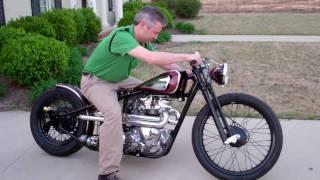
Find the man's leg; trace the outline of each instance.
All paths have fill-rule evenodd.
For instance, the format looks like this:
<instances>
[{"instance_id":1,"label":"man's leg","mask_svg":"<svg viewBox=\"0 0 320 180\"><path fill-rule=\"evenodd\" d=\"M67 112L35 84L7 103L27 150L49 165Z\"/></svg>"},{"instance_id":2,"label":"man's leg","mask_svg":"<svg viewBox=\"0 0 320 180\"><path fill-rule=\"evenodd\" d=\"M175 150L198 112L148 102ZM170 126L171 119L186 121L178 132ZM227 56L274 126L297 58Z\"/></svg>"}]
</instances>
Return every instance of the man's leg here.
<instances>
[{"instance_id":1,"label":"man's leg","mask_svg":"<svg viewBox=\"0 0 320 180\"><path fill-rule=\"evenodd\" d=\"M99 174L103 175L112 173L120 170L120 164L122 156L123 144L122 133L122 121L120 105L119 105L116 92L116 88L113 83L108 83L94 76L90 78L89 76L84 76L81 81L81 89L83 93L95 106L99 111L104 113L104 123L100 126L99 137Z\"/></svg>"},{"instance_id":2,"label":"man's leg","mask_svg":"<svg viewBox=\"0 0 320 180\"><path fill-rule=\"evenodd\" d=\"M128 79L121 81L117 83L115 83L115 87L116 86L119 88L124 88L124 89L136 87L138 85L142 83L142 81L133 77L129 77Z\"/></svg>"}]
</instances>

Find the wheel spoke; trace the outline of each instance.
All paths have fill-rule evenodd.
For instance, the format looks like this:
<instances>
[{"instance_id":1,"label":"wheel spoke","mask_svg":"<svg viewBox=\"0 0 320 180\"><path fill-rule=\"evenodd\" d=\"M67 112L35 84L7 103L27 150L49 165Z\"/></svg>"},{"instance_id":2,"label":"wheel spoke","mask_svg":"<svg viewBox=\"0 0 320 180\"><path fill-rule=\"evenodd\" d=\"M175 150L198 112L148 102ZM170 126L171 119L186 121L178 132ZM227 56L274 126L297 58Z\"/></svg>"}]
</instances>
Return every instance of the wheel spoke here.
<instances>
[{"instance_id":1,"label":"wheel spoke","mask_svg":"<svg viewBox=\"0 0 320 180\"><path fill-rule=\"evenodd\" d=\"M238 148L236 153L235 152L236 150L233 148L231 148L231 156L228 161L231 159L232 160L229 167L227 168L230 169L231 167L232 166L235 171L234 163L234 159L235 160L239 151L239 150ZM240 166L239 167L240 169Z\"/></svg>"},{"instance_id":2,"label":"wheel spoke","mask_svg":"<svg viewBox=\"0 0 320 180\"><path fill-rule=\"evenodd\" d=\"M253 168L255 166L251 163L254 162L251 158L249 152L248 147L246 146L244 146L244 151L241 151L246 155L244 156L248 157L251 167L249 168Z\"/></svg>"},{"instance_id":3,"label":"wheel spoke","mask_svg":"<svg viewBox=\"0 0 320 180\"><path fill-rule=\"evenodd\" d=\"M209 129L203 129L207 132L208 132L213 135L217 135L217 134L213 132L208 130Z\"/></svg>"},{"instance_id":4,"label":"wheel spoke","mask_svg":"<svg viewBox=\"0 0 320 180\"><path fill-rule=\"evenodd\" d=\"M253 145L254 144L255 145L251 147L255 147L261 154L263 154L259 149L258 147L261 147L259 148L266 150L264 151L268 152L268 149L264 148L262 147L264 146L262 146L256 142L252 139L249 141L249 145L251 141Z\"/></svg>"},{"instance_id":5,"label":"wheel spoke","mask_svg":"<svg viewBox=\"0 0 320 180\"><path fill-rule=\"evenodd\" d=\"M221 147L219 151L215 153L210 155L208 154L211 158L212 157L216 155L221 153L222 155L223 153L223 152L230 149L232 147L228 147L223 145L222 144L223 148ZM216 159L215 157L214 160Z\"/></svg>"},{"instance_id":6,"label":"wheel spoke","mask_svg":"<svg viewBox=\"0 0 320 180\"><path fill-rule=\"evenodd\" d=\"M219 160L217 164L221 164L220 163L223 153L221 153ZM228 146L224 146L224 150L222 151L225 151L225 148Z\"/></svg>"},{"instance_id":7,"label":"wheel spoke","mask_svg":"<svg viewBox=\"0 0 320 180\"><path fill-rule=\"evenodd\" d=\"M210 141L203 145L206 146L212 143L217 141L219 139L217 138L214 139Z\"/></svg>"},{"instance_id":8,"label":"wheel spoke","mask_svg":"<svg viewBox=\"0 0 320 180\"><path fill-rule=\"evenodd\" d=\"M52 122L51 118L50 121L46 120L50 117L46 115L45 115L40 119L42 119L41 124L41 128L43 133L46 137L47 139L53 143L57 143L59 144L63 143L67 143L71 140L72 140L71 136L60 130L60 126L69 132L73 134L75 134L79 125L78 121L73 119L63 120L68 122L57 122ZM74 110L75 109L74 105L69 102L61 97L58 93L57 96L57 100L56 100L47 106L53 107L54 111L54 113L62 114L67 113ZM56 119L54 120L56 121L60 121L62 120ZM63 124L65 125L61 125L61 123ZM47 123L45 122L48 121Z\"/></svg>"}]
</instances>

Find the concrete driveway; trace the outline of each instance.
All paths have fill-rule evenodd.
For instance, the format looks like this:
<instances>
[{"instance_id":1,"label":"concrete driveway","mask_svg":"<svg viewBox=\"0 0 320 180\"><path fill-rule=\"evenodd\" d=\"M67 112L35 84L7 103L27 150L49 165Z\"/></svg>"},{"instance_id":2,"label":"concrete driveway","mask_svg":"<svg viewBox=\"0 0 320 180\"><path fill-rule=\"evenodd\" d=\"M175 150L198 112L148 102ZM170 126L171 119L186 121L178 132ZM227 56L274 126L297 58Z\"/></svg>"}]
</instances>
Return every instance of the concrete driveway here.
<instances>
[{"instance_id":1,"label":"concrete driveway","mask_svg":"<svg viewBox=\"0 0 320 180\"><path fill-rule=\"evenodd\" d=\"M97 179L97 152L91 151L84 148L80 151L70 156L62 158L49 155L40 149L34 141L31 134L29 126L29 113L20 111L12 111L8 112L0 112L0 140L1 144L0 153L0 180L93 180ZM284 138L283 150L279 160L272 170L265 175L262 179L267 180L283 179L298 180L304 179L311 180L317 180L320 176L320 135L316 133L320 130L320 121L293 120L287 121L282 120L281 123L283 128ZM124 180L179 180L183 179L190 180L203 180L216 179L206 172L201 166L194 155L191 143L191 131L190 131L194 117L188 117L183 125L172 150L168 156L158 159L149 159L126 156L123 158L121 176Z\"/></svg>"}]
</instances>

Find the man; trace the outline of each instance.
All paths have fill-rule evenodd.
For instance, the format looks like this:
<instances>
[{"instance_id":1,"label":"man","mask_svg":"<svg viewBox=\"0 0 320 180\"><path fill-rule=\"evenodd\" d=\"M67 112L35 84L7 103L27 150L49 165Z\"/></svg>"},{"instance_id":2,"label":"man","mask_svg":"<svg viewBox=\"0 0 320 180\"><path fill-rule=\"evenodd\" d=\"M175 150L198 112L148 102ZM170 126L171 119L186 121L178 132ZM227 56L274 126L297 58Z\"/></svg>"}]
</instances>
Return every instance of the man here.
<instances>
[{"instance_id":1,"label":"man","mask_svg":"<svg viewBox=\"0 0 320 180\"><path fill-rule=\"evenodd\" d=\"M155 41L164 26L165 27L167 21L164 15L156 7L146 6L138 12L134 19L134 24L130 26L116 28L99 44L90 57L85 67L81 81L81 89L86 98L94 104L98 110L104 114L104 123L100 126L99 148L99 179L121 179L116 175L120 168L120 163L122 155L123 142L122 137L122 124L121 109L117 99L117 89L122 88L130 88L134 87L140 83L140 81L129 76L131 70L142 62L157 65L166 70L182 69L175 63L185 61L190 62L195 59L199 64L201 60L199 53L191 54L178 54L154 51L154 48L150 42Z\"/></svg>"}]
</instances>

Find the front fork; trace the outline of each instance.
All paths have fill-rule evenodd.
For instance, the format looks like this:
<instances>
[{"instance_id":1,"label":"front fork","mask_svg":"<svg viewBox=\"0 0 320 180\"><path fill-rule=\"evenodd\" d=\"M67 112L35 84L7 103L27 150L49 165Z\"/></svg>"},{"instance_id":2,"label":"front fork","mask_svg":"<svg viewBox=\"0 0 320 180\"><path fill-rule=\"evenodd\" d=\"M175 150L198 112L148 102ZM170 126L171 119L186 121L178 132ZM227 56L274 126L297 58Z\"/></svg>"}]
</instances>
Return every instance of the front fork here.
<instances>
[{"instance_id":1,"label":"front fork","mask_svg":"<svg viewBox=\"0 0 320 180\"><path fill-rule=\"evenodd\" d=\"M232 135L231 131L228 124L219 101L212 88L211 83L207 83L207 79L200 75L199 71L194 71L194 72L198 78L199 85L205 100L208 105L210 109L210 111L216 126L222 141L225 144L235 143L239 137L236 135Z\"/></svg>"},{"instance_id":2,"label":"front fork","mask_svg":"<svg viewBox=\"0 0 320 180\"><path fill-rule=\"evenodd\" d=\"M224 143L228 142L227 139L231 136L231 132L228 124L224 114L222 111L221 105L220 104L213 90L212 91L212 87L210 87L206 89L201 88L202 93L210 109L210 111L221 138Z\"/></svg>"}]
</instances>

